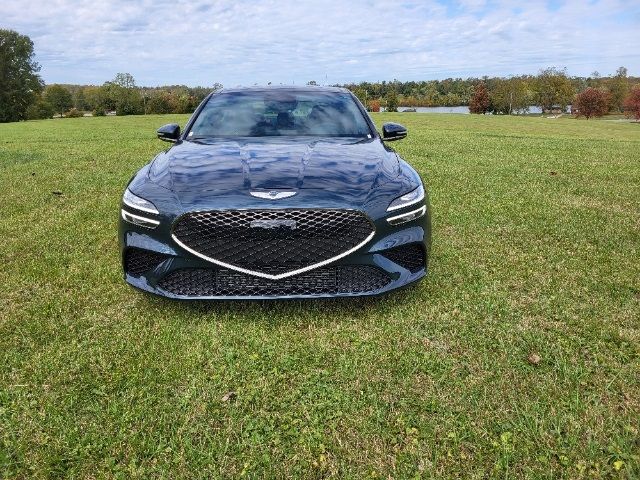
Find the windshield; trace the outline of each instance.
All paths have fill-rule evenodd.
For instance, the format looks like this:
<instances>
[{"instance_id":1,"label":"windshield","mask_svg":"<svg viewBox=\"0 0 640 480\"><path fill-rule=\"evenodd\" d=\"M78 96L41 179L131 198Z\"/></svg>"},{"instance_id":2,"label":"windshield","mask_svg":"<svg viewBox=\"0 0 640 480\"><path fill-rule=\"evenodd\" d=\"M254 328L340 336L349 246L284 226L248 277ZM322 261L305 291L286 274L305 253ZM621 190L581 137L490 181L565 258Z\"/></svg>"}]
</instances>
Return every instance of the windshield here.
<instances>
[{"instance_id":1,"label":"windshield","mask_svg":"<svg viewBox=\"0 0 640 480\"><path fill-rule=\"evenodd\" d=\"M212 96L200 112L187 136L188 139L207 137L219 137L308 136L330 136L351 137L370 136L371 132L365 117L349 93L265 90L267 91L254 91L225 92Z\"/></svg>"}]
</instances>

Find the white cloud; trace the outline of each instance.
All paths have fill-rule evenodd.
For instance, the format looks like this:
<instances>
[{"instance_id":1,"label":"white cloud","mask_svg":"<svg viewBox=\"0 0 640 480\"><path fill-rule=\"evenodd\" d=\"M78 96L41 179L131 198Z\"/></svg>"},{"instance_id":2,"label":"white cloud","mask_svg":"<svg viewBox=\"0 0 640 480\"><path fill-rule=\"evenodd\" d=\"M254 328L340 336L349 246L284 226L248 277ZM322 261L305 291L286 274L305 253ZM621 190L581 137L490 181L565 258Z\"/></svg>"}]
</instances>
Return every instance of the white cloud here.
<instances>
[{"instance_id":1,"label":"white cloud","mask_svg":"<svg viewBox=\"0 0 640 480\"><path fill-rule=\"evenodd\" d=\"M312 79L322 83L391 79L423 79L459 76L530 73L551 65L566 65L572 74L607 73L624 64L631 74L640 75L640 57L631 45L640 28L640 5L622 0L601 0L592 4L576 0L567 0L550 11L546 2L525 2L470 0L446 3L412 0L396 1L366 0L309 2L288 0L185 1L120 0L106 1L33 0L26 2L3 2L0 6L1 28L12 28L33 38L45 82L102 83L121 71L133 73L139 84L151 85L181 83L210 85L217 81L227 85L262 83L303 83Z\"/></svg>"}]
</instances>

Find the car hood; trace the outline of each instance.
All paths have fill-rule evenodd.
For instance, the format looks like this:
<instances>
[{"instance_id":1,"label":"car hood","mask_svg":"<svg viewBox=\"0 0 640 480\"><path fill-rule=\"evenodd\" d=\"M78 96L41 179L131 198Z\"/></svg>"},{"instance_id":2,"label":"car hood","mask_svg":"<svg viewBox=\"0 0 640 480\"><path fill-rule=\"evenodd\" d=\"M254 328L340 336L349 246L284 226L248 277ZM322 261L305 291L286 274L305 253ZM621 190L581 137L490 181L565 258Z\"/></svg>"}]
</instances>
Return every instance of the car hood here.
<instances>
[{"instance_id":1,"label":"car hood","mask_svg":"<svg viewBox=\"0 0 640 480\"><path fill-rule=\"evenodd\" d=\"M399 176L399 163L397 155L382 144L379 139L297 139L272 137L268 138L237 140L220 139L205 141L187 141L176 145L156 158L149 171L149 179L174 192L179 197L192 199L194 194L210 197L251 191L294 190L317 189L342 195L346 194L363 201L370 190Z\"/></svg>"}]
</instances>

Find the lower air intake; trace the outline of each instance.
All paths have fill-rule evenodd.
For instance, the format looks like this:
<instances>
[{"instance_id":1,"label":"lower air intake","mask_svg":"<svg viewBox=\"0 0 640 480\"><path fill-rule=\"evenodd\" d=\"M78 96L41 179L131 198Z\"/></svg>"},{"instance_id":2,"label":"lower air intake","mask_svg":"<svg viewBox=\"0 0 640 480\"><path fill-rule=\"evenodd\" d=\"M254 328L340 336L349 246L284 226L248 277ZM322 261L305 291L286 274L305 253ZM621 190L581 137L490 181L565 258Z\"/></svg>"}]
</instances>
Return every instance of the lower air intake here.
<instances>
[{"instance_id":1,"label":"lower air intake","mask_svg":"<svg viewBox=\"0 0 640 480\"><path fill-rule=\"evenodd\" d=\"M125 257L125 268L127 273L134 276L138 276L156 267L168 257L167 255L138 248L130 248L126 250Z\"/></svg>"},{"instance_id":2,"label":"lower air intake","mask_svg":"<svg viewBox=\"0 0 640 480\"><path fill-rule=\"evenodd\" d=\"M419 244L409 244L407 245L403 245L381 252L382 255L397 264L413 273L420 271L425 265L426 258L423 246Z\"/></svg>"},{"instance_id":3,"label":"lower air intake","mask_svg":"<svg viewBox=\"0 0 640 480\"><path fill-rule=\"evenodd\" d=\"M373 266L359 265L345 265L320 268L283 279L271 280L230 270L196 269L180 269L169 274L160 281L158 286L172 294L189 297L207 297L228 296L251 297L288 296L307 296L374 292L388 285L390 278L381 270Z\"/></svg>"}]
</instances>

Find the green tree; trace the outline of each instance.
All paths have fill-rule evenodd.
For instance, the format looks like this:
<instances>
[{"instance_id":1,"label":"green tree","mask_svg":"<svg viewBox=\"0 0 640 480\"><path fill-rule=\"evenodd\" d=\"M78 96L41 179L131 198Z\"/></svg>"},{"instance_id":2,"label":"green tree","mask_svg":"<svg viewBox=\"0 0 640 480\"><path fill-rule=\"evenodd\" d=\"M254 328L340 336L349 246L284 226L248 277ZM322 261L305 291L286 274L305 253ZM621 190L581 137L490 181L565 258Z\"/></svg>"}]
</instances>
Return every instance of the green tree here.
<instances>
[{"instance_id":1,"label":"green tree","mask_svg":"<svg viewBox=\"0 0 640 480\"><path fill-rule=\"evenodd\" d=\"M26 118L30 120L41 119L49 119L53 117L54 111L53 107L39 95L34 103L31 104L27 109L26 114Z\"/></svg>"},{"instance_id":2,"label":"green tree","mask_svg":"<svg viewBox=\"0 0 640 480\"><path fill-rule=\"evenodd\" d=\"M394 89L390 89L386 96L386 102L385 111L390 112L397 112L398 104L398 98L396 93Z\"/></svg>"},{"instance_id":3,"label":"green tree","mask_svg":"<svg viewBox=\"0 0 640 480\"><path fill-rule=\"evenodd\" d=\"M132 75L128 73L118 73L113 81L107 82L103 86L103 91L107 109L115 109L117 115L130 115L143 113L143 100L141 95L135 84L135 81Z\"/></svg>"},{"instance_id":4,"label":"green tree","mask_svg":"<svg viewBox=\"0 0 640 480\"><path fill-rule=\"evenodd\" d=\"M352 86L354 87L350 87L351 92L357 97L362 104L366 107L367 101L369 100L368 97L368 93L365 88L360 87Z\"/></svg>"},{"instance_id":5,"label":"green tree","mask_svg":"<svg viewBox=\"0 0 640 480\"><path fill-rule=\"evenodd\" d=\"M73 104L72 94L64 87L60 85L55 84L47 87L44 94L44 98L53 108L55 112L59 113L62 118L64 112L68 110Z\"/></svg>"},{"instance_id":6,"label":"green tree","mask_svg":"<svg viewBox=\"0 0 640 480\"><path fill-rule=\"evenodd\" d=\"M493 82L493 88L490 94L491 104L492 110L496 113L510 114L527 113L531 100L527 82L520 77L515 77L508 79L499 79Z\"/></svg>"},{"instance_id":7,"label":"green tree","mask_svg":"<svg viewBox=\"0 0 640 480\"><path fill-rule=\"evenodd\" d=\"M104 83L100 89L100 97L102 101L101 109L109 111L115 110L117 115L135 115L143 112L143 102L139 90L133 86L127 87L123 85L136 85L131 75L119 73L114 80Z\"/></svg>"},{"instance_id":8,"label":"green tree","mask_svg":"<svg viewBox=\"0 0 640 480\"><path fill-rule=\"evenodd\" d=\"M136 88L135 78L129 73L118 73L112 82L113 83L122 87L126 89L132 89Z\"/></svg>"},{"instance_id":9,"label":"green tree","mask_svg":"<svg viewBox=\"0 0 640 480\"><path fill-rule=\"evenodd\" d=\"M149 98L147 102L147 112L151 114L161 114L174 113L175 106L171 94L165 91L160 91L152 94Z\"/></svg>"},{"instance_id":10,"label":"green tree","mask_svg":"<svg viewBox=\"0 0 640 480\"><path fill-rule=\"evenodd\" d=\"M86 106L88 109L93 111L94 115L99 116L104 115L105 107L105 103L104 92L102 87L88 86L83 89Z\"/></svg>"},{"instance_id":11,"label":"green tree","mask_svg":"<svg viewBox=\"0 0 640 480\"><path fill-rule=\"evenodd\" d=\"M42 91L43 83L38 74L40 67L33 59L34 54L33 43L28 36L22 35L12 30L0 29L0 122L7 122L25 120L28 107L38 99L38 94Z\"/></svg>"},{"instance_id":12,"label":"green tree","mask_svg":"<svg viewBox=\"0 0 640 480\"><path fill-rule=\"evenodd\" d=\"M76 91L72 94L73 98L73 107L81 111L87 110L88 108L84 93L84 89L85 88L81 87L76 89Z\"/></svg>"},{"instance_id":13,"label":"green tree","mask_svg":"<svg viewBox=\"0 0 640 480\"><path fill-rule=\"evenodd\" d=\"M624 67L619 67L616 72L616 73L608 82L608 87L611 94L611 101L610 108L612 112L622 112L624 101L629 91L629 84L627 74L627 69Z\"/></svg>"},{"instance_id":14,"label":"green tree","mask_svg":"<svg viewBox=\"0 0 640 480\"><path fill-rule=\"evenodd\" d=\"M571 81L566 74L566 69L552 68L541 70L536 79L536 104L541 107L543 112L551 111L554 107L565 111L567 107L572 101L575 95L575 91Z\"/></svg>"}]
</instances>

